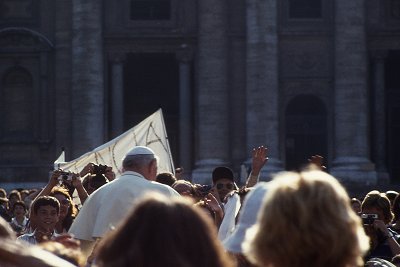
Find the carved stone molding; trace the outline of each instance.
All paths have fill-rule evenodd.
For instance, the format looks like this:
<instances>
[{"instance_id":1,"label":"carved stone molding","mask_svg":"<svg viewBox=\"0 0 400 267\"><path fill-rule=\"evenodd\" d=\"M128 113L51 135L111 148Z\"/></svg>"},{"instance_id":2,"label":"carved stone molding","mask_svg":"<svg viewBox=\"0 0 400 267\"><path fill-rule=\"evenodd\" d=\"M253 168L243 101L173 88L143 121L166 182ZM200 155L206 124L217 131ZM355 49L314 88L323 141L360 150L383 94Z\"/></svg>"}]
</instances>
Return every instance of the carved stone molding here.
<instances>
[{"instance_id":1,"label":"carved stone molding","mask_svg":"<svg viewBox=\"0 0 400 267\"><path fill-rule=\"evenodd\" d=\"M25 50L27 49L37 51L35 50L42 51L46 51L50 50L54 48L54 46L50 40L40 33L26 28L10 27L12 28L7 28L0 30L0 51L21 50Z\"/></svg>"}]
</instances>

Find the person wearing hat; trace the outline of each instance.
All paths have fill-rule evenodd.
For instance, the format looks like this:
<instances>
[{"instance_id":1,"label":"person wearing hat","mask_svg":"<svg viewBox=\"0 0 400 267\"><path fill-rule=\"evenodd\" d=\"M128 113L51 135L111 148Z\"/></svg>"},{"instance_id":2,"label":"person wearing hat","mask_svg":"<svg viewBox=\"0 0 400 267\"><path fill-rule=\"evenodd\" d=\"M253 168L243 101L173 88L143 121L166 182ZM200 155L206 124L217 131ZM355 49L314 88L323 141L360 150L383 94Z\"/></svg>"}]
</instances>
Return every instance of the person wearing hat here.
<instances>
[{"instance_id":1,"label":"person wearing hat","mask_svg":"<svg viewBox=\"0 0 400 267\"><path fill-rule=\"evenodd\" d=\"M212 175L213 188L218 194L219 199L222 203L223 202L226 196L234 190L238 189L234 181L234 176L233 171L229 168L224 166L220 166L218 167L217 167L213 170Z\"/></svg>"},{"instance_id":2,"label":"person wearing hat","mask_svg":"<svg viewBox=\"0 0 400 267\"><path fill-rule=\"evenodd\" d=\"M136 146L126 154L122 162L123 173L120 177L109 183L103 186L89 196L75 220L71 226L69 232L81 241L82 251L88 255L91 251L96 240L102 237L110 230L115 228L127 215L132 208L135 201L140 198L148 192L158 192L168 197L179 196L177 192L169 186L155 182L157 171L158 158L150 148L143 146Z\"/></svg>"}]
</instances>

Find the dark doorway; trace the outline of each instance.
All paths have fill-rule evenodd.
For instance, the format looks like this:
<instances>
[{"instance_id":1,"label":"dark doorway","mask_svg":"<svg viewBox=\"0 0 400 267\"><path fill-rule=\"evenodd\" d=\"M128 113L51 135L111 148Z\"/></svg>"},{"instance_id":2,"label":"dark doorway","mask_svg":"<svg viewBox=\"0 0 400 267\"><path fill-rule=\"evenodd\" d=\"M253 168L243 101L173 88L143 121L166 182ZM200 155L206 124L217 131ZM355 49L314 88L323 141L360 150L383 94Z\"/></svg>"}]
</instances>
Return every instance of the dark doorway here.
<instances>
[{"instance_id":1,"label":"dark doorway","mask_svg":"<svg viewBox=\"0 0 400 267\"><path fill-rule=\"evenodd\" d=\"M315 96L309 95L299 95L290 101L286 109L285 116L285 130L286 134L285 141L286 163L286 169L291 170L296 170L303 166L311 156L317 154L322 156L327 160L327 112L324 104L320 99Z\"/></svg>"},{"instance_id":2,"label":"dark doorway","mask_svg":"<svg viewBox=\"0 0 400 267\"><path fill-rule=\"evenodd\" d=\"M386 100L387 122L387 134L388 150L387 154L388 164L388 170L392 180L400 181L400 49L395 51L389 51L385 67Z\"/></svg>"},{"instance_id":3,"label":"dark doorway","mask_svg":"<svg viewBox=\"0 0 400 267\"><path fill-rule=\"evenodd\" d=\"M179 66L174 54L164 53L142 53L140 54L129 54L124 69L124 130L128 130L154 112L159 108L162 108L168 136L169 142L175 163L179 159L177 158L179 151Z\"/></svg>"}]
</instances>

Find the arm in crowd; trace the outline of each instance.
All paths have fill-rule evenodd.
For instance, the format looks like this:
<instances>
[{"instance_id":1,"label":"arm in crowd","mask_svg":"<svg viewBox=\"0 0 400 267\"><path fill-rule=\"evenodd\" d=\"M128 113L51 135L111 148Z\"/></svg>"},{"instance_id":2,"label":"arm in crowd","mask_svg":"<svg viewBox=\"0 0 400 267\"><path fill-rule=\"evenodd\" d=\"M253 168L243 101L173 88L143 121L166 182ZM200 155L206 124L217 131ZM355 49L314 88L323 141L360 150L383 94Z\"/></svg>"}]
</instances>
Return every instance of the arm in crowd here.
<instances>
[{"instance_id":1,"label":"arm in crowd","mask_svg":"<svg viewBox=\"0 0 400 267\"><path fill-rule=\"evenodd\" d=\"M396 239L395 235L391 232L389 230L385 224L384 221L380 220L375 220L374 222L374 226L382 232L386 239L392 253L394 255L400 254L400 246Z\"/></svg>"},{"instance_id":2,"label":"arm in crowd","mask_svg":"<svg viewBox=\"0 0 400 267\"><path fill-rule=\"evenodd\" d=\"M255 148L253 149L252 154L252 169L246 181L245 187L252 187L256 185L259 180L260 172L261 170L268 160L267 153L267 148L263 146L259 146L261 147Z\"/></svg>"},{"instance_id":3,"label":"arm in crowd","mask_svg":"<svg viewBox=\"0 0 400 267\"><path fill-rule=\"evenodd\" d=\"M88 194L82 184L79 174L74 173L70 173L71 177L71 181L63 181L63 183L68 183L74 187L77 191L79 197L82 204L84 203L88 196ZM36 199L41 196L51 195L50 194L51 192L55 186L59 185L59 177L63 174L62 170L54 170L46 186L40 192L36 197L35 199Z\"/></svg>"},{"instance_id":4,"label":"arm in crowd","mask_svg":"<svg viewBox=\"0 0 400 267\"><path fill-rule=\"evenodd\" d=\"M87 198L88 198L88 194L82 183L81 177L79 175L75 174L73 174L71 183L75 189L76 189L80 200L82 205L83 205Z\"/></svg>"}]
</instances>

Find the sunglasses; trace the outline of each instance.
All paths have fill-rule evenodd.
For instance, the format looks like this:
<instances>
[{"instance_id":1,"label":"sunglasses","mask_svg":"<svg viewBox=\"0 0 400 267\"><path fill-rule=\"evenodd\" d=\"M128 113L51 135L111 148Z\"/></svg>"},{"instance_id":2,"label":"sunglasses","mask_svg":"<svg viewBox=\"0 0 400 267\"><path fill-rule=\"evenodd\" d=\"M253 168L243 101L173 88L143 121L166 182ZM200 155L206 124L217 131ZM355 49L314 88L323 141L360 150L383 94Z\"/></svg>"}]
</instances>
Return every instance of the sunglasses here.
<instances>
[{"instance_id":1,"label":"sunglasses","mask_svg":"<svg viewBox=\"0 0 400 267\"><path fill-rule=\"evenodd\" d=\"M234 187L235 186L231 183L224 184L222 183L217 183L216 186L217 189L220 190L224 187L229 190L232 190Z\"/></svg>"}]
</instances>

